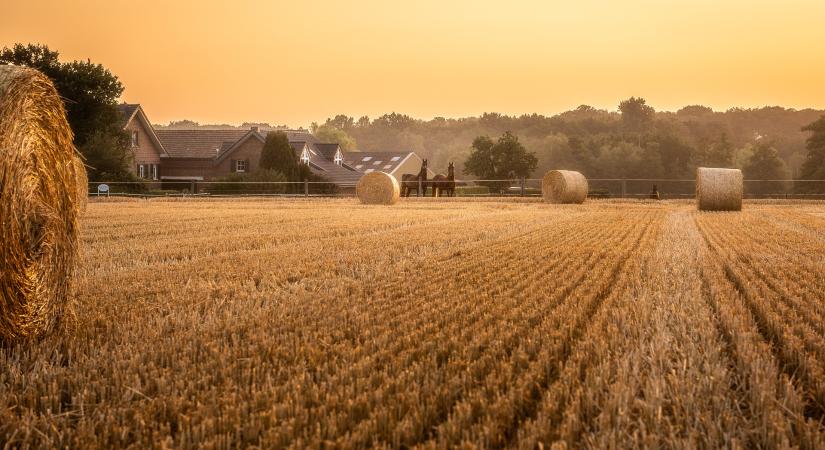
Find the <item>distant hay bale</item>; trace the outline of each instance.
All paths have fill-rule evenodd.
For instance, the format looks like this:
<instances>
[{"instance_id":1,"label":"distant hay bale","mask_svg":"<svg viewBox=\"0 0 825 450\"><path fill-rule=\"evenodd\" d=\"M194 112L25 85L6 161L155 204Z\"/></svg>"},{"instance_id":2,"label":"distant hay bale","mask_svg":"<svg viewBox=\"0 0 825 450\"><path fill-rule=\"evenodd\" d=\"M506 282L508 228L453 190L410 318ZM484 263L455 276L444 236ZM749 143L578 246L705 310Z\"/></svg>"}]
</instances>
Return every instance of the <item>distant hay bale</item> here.
<instances>
[{"instance_id":1,"label":"distant hay bale","mask_svg":"<svg viewBox=\"0 0 825 450\"><path fill-rule=\"evenodd\" d=\"M575 171L561 170L553 170L546 173L542 181L542 194L545 202L552 203L573 203L580 204L584 202L588 193L588 183L586 178L580 173Z\"/></svg>"},{"instance_id":2,"label":"distant hay bale","mask_svg":"<svg viewBox=\"0 0 825 450\"><path fill-rule=\"evenodd\" d=\"M85 175L80 157L73 145L73 136L66 119L63 104L50 80L35 70L14 66L0 66L0 219L0 257L3 265L0 274L0 342L10 343L18 340L40 336L52 330L72 312L69 294L78 247L78 216L85 200Z\"/></svg>"},{"instance_id":3,"label":"distant hay bale","mask_svg":"<svg viewBox=\"0 0 825 450\"><path fill-rule=\"evenodd\" d=\"M696 182L696 196L698 209L705 211L739 211L742 207L743 185L743 177L741 171L737 169L711 168L705 168L699 167L697 171Z\"/></svg>"},{"instance_id":4,"label":"distant hay bale","mask_svg":"<svg viewBox=\"0 0 825 450\"><path fill-rule=\"evenodd\" d=\"M374 204L391 205L396 203L400 196L400 187L398 182L393 176L383 172L371 172L361 177L356 186L356 193L358 197L363 204Z\"/></svg>"}]
</instances>

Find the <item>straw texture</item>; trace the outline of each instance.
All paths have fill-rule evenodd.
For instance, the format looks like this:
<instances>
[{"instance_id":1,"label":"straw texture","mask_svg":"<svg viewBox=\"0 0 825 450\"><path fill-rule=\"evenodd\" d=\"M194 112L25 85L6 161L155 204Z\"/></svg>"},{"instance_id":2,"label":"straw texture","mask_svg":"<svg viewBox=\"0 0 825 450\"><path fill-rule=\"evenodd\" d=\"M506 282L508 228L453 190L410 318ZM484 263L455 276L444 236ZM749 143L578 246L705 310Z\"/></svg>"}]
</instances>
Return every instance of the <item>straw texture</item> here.
<instances>
[{"instance_id":1,"label":"straw texture","mask_svg":"<svg viewBox=\"0 0 825 450\"><path fill-rule=\"evenodd\" d=\"M544 175L542 182L542 193L545 202L552 203L571 203L580 204L584 202L588 193L588 183L586 178L580 173L575 171L561 170L551 170Z\"/></svg>"},{"instance_id":2,"label":"straw texture","mask_svg":"<svg viewBox=\"0 0 825 450\"><path fill-rule=\"evenodd\" d=\"M63 104L50 80L35 70L14 66L0 66L0 263L0 342L8 343L42 335L54 329L61 321L72 314L69 292L78 248L78 214L85 201L85 170L72 142L73 136L66 119Z\"/></svg>"},{"instance_id":3,"label":"straw texture","mask_svg":"<svg viewBox=\"0 0 825 450\"><path fill-rule=\"evenodd\" d=\"M737 169L711 168L701 168L697 168L696 189L697 206L700 211L739 211L742 207L743 185L743 177L741 171Z\"/></svg>"},{"instance_id":4,"label":"straw texture","mask_svg":"<svg viewBox=\"0 0 825 450\"><path fill-rule=\"evenodd\" d=\"M400 194L400 186L397 180L393 176L383 172L371 172L361 177L356 186L356 193L360 201L364 204L375 204L390 205L394 204L399 200Z\"/></svg>"}]
</instances>

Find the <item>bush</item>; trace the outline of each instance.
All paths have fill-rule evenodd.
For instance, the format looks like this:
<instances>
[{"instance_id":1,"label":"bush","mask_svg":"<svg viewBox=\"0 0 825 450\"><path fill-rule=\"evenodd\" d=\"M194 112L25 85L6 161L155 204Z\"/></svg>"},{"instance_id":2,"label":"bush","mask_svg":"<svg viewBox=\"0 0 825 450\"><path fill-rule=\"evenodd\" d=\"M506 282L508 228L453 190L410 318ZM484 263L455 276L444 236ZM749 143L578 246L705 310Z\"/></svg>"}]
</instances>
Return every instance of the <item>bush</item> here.
<instances>
[{"instance_id":1,"label":"bush","mask_svg":"<svg viewBox=\"0 0 825 450\"><path fill-rule=\"evenodd\" d=\"M271 194L283 194L287 192L292 185L284 184L258 184L261 183L284 183L288 180L281 172L274 170L260 170L249 174L235 173L213 180L217 183L203 183L207 186L204 190L209 193L218 195Z\"/></svg>"}]
</instances>

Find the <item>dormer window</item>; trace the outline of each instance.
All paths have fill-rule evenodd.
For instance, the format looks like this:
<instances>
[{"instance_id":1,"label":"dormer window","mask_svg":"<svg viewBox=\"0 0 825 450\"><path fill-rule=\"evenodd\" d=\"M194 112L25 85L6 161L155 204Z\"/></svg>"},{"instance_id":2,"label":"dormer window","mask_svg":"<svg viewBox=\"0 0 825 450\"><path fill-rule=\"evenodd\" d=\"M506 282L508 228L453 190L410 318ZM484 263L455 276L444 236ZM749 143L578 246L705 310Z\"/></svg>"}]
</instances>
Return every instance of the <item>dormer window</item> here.
<instances>
[{"instance_id":1,"label":"dormer window","mask_svg":"<svg viewBox=\"0 0 825 450\"><path fill-rule=\"evenodd\" d=\"M339 149L338 151L336 151L334 158L334 163L337 165L342 165L343 161L343 157Z\"/></svg>"},{"instance_id":2,"label":"dormer window","mask_svg":"<svg viewBox=\"0 0 825 450\"><path fill-rule=\"evenodd\" d=\"M306 148L302 151L302 152L300 160L301 160L301 162L308 165L310 161L310 155Z\"/></svg>"},{"instance_id":3,"label":"dormer window","mask_svg":"<svg viewBox=\"0 0 825 450\"><path fill-rule=\"evenodd\" d=\"M138 147L138 132L135 130L134 129L131 133L131 147L134 148Z\"/></svg>"}]
</instances>

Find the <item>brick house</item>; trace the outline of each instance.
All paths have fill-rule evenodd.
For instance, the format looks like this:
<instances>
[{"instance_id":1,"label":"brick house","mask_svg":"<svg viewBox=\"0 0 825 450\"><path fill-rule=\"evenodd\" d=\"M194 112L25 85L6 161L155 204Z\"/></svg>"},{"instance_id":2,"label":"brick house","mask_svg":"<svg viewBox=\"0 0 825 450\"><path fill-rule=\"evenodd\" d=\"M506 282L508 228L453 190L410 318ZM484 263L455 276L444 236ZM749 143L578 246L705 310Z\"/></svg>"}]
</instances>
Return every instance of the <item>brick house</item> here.
<instances>
[{"instance_id":1,"label":"brick house","mask_svg":"<svg viewBox=\"0 0 825 450\"><path fill-rule=\"evenodd\" d=\"M121 113L123 122L123 129L129 133L130 139L130 149L132 153L133 161L130 171L139 178L152 181L160 181L162 160L168 156L154 129L140 105L122 104L118 106Z\"/></svg>"},{"instance_id":2,"label":"brick house","mask_svg":"<svg viewBox=\"0 0 825 450\"><path fill-rule=\"evenodd\" d=\"M144 179L162 181L164 188L177 189L189 188L192 183L225 177L233 173L248 173L257 171L267 132L255 127L248 129L154 129L139 105L122 104L120 108L125 120L124 128L134 137L135 174ZM300 162L308 165L313 173L345 190L352 189L363 174L377 170L389 173L400 179L403 173L416 173L420 170L421 160L414 152L343 152L337 143L323 143L306 130L283 130Z\"/></svg>"}]
</instances>

